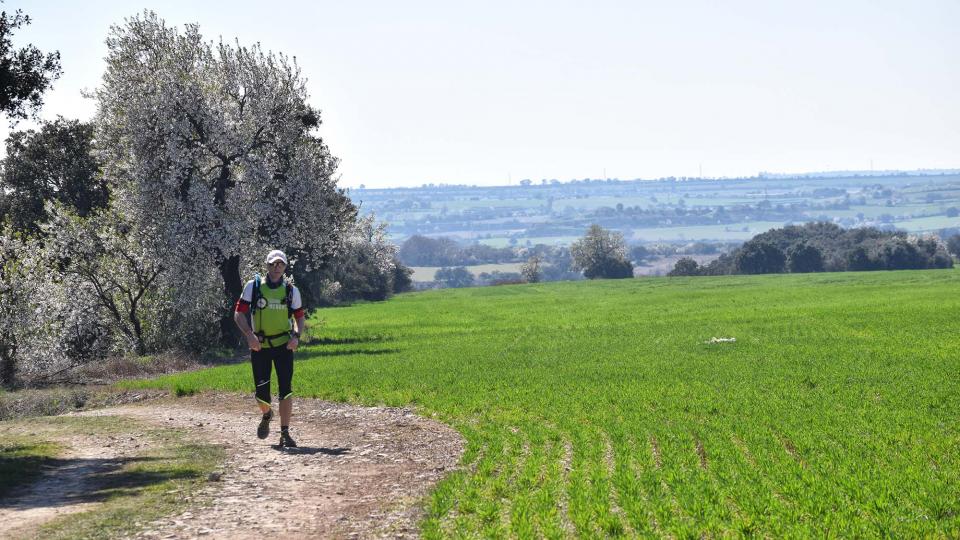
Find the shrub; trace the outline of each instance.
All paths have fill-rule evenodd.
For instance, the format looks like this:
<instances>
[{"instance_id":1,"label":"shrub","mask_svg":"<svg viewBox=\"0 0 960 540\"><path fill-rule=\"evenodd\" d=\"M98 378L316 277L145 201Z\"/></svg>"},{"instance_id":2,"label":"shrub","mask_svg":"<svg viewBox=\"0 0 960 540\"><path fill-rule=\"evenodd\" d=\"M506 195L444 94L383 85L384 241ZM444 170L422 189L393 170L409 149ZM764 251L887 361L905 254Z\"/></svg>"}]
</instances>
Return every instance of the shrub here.
<instances>
[{"instance_id":1,"label":"shrub","mask_svg":"<svg viewBox=\"0 0 960 540\"><path fill-rule=\"evenodd\" d=\"M542 279L541 260L540 256L534 255L527 260L522 266L520 272L524 281L528 283L539 283Z\"/></svg>"},{"instance_id":2,"label":"shrub","mask_svg":"<svg viewBox=\"0 0 960 540\"><path fill-rule=\"evenodd\" d=\"M734 263L737 272L743 274L754 274L779 273L784 271L786 258L783 252L774 244L769 242L752 240L746 243L735 256Z\"/></svg>"},{"instance_id":3,"label":"shrub","mask_svg":"<svg viewBox=\"0 0 960 540\"><path fill-rule=\"evenodd\" d=\"M696 260L688 257L683 257L675 263L674 267L667 275L672 277L679 276L695 276L700 275L700 267Z\"/></svg>"},{"instance_id":4,"label":"shrub","mask_svg":"<svg viewBox=\"0 0 960 540\"><path fill-rule=\"evenodd\" d=\"M947 239L946 244L946 248L950 254L956 257L960 257L960 234L954 234Z\"/></svg>"},{"instance_id":5,"label":"shrub","mask_svg":"<svg viewBox=\"0 0 960 540\"><path fill-rule=\"evenodd\" d=\"M470 287L474 284L475 278L473 274L469 272L466 268L462 267L444 267L436 271L434 277L435 281L439 282L443 287L454 288Z\"/></svg>"},{"instance_id":6,"label":"shrub","mask_svg":"<svg viewBox=\"0 0 960 540\"><path fill-rule=\"evenodd\" d=\"M790 272L797 273L822 272L824 269L824 263L821 251L817 248L808 244L799 244L790 247L787 252L787 266Z\"/></svg>"}]
</instances>

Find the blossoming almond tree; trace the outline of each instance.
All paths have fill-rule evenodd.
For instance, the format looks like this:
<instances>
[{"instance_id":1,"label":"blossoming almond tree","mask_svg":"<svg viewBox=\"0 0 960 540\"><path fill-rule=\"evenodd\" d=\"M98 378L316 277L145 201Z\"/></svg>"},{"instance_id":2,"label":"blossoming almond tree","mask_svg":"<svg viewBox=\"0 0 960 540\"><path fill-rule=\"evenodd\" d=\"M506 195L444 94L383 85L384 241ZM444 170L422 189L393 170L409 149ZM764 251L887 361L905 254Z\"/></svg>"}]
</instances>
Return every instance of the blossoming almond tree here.
<instances>
[{"instance_id":1,"label":"blossoming almond tree","mask_svg":"<svg viewBox=\"0 0 960 540\"><path fill-rule=\"evenodd\" d=\"M625 278L632 277L633 268L626 256L626 246L622 233L605 229L599 225L593 223L584 236L573 243L570 248L574 269L581 270L588 279L603 278Z\"/></svg>"},{"instance_id":2,"label":"blossoming almond tree","mask_svg":"<svg viewBox=\"0 0 960 540\"><path fill-rule=\"evenodd\" d=\"M0 373L4 387L45 380L112 352L114 345L129 344L127 340L115 338L109 317L103 315L95 287L89 280L71 271L63 271L66 266L91 264L84 258L84 254L95 254L92 260L102 260L106 255L89 247L99 243L99 235L75 234L85 227L84 222L75 217L68 230L57 231L57 238L12 234L7 229L0 234L0 347ZM119 274L109 277L114 281Z\"/></svg>"},{"instance_id":3,"label":"blossoming almond tree","mask_svg":"<svg viewBox=\"0 0 960 540\"><path fill-rule=\"evenodd\" d=\"M118 212L130 219L138 230L160 237L155 256L162 258L173 273L185 276L208 271L218 271L222 282L221 331L226 338L236 333L225 307L242 292L241 270L260 265L259 257L268 247L281 247L289 252L331 256L336 250L337 238L355 215L355 209L336 184L334 173L338 163L322 140L311 133L319 124L319 113L308 105L305 83L294 60L262 51L258 44L251 47L204 41L196 25L186 25L182 32L168 26L153 13L147 12L113 28L108 39L107 67L101 87L94 92L98 105L96 121L98 153L113 191Z\"/></svg>"},{"instance_id":4,"label":"blossoming almond tree","mask_svg":"<svg viewBox=\"0 0 960 540\"><path fill-rule=\"evenodd\" d=\"M14 235L0 234L0 386L8 387L14 383L16 375L18 350L23 340L20 330L22 320L29 317L30 306L28 302L29 291L27 282L22 278L20 255L25 249L24 243Z\"/></svg>"},{"instance_id":5,"label":"blossoming almond tree","mask_svg":"<svg viewBox=\"0 0 960 540\"><path fill-rule=\"evenodd\" d=\"M156 280L163 270L162 261L152 258L140 238L129 234L129 226L122 217L107 210L97 211L83 219L62 206L48 205L47 211L52 219L42 227L45 235L42 252L47 264L66 279L74 281L93 292L88 315L97 315L96 319L109 321L110 326L123 335L136 354L143 355L147 350L144 334L144 304Z\"/></svg>"}]
</instances>

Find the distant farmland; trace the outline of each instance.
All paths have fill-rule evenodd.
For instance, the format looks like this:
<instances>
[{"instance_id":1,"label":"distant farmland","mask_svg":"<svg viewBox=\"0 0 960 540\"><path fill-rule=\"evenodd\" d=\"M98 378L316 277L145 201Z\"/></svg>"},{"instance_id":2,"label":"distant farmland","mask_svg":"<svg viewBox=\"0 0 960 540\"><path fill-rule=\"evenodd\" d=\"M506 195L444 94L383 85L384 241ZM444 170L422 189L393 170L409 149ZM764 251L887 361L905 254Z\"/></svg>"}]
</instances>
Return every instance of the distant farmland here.
<instances>
[{"instance_id":1,"label":"distant farmland","mask_svg":"<svg viewBox=\"0 0 960 540\"><path fill-rule=\"evenodd\" d=\"M363 189L350 190L350 197L362 202L362 209L387 222L392 239L398 243L415 234L448 237L468 244L478 242L492 246L569 245L593 223L622 232L630 243L741 242L772 228L815 221L832 221L847 228L868 226L903 230L913 233L928 233L960 228L960 175L955 171L823 176L819 175L777 178L620 180L585 179L568 182L531 182L526 185L485 187L425 185L419 188Z\"/></svg>"},{"instance_id":2,"label":"distant farmland","mask_svg":"<svg viewBox=\"0 0 960 540\"><path fill-rule=\"evenodd\" d=\"M422 532L429 538L458 536L525 537L636 535L686 537L960 537L960 317L960 271L942 270L893 272L643 279L596 282L573 282L437 291L404 295L387 302L319 311L311 318L315 343L300 356L294 388L298 395L369 404L413 406L456 427L469 441L462 469L451 474L430 497ZM249 367L237 364L138 384L190 391L205 388L250 391Z\"/></svg>"},{"instance_id":3,"label":"distant farmland","mask_svg":"<svg viewBox=\"0 0 960 540\"><path fill-rule=\"evenodd\" d=\"M465 268L475 276L479 276L482 273L500 272L504 273L508 272L519 273L523 264L521 263L503 263L501 264L491 264L466 266ZM443 267L416 267L410 267L413 270L412 279L417 282L428 282L433 281L436 271Z\"/></svg>"}]
</instances>

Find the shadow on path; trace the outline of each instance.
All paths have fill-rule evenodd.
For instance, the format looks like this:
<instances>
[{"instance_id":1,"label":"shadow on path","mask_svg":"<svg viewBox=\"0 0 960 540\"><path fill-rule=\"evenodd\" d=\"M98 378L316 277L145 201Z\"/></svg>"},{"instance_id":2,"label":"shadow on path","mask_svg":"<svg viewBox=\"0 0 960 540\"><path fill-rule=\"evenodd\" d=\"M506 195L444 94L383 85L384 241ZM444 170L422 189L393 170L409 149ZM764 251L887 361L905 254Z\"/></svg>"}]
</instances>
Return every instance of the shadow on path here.
<instances>
[{"instance_id":1,"label":"shadow on path","mask_svg":"<svg viewBox=\"0 0 960 540\"><path fill-rule=\"evenodd\" d=\"M84 503L101 502L112 497L136 495L145 488L155 484L175 479L195 478L200 475L194 471L173 467L169 470L141 470L134 464L155 461L162 458L150 457L117 457L113 458L53 458L45 460L42 468L44 473L35 483L12 490L0 500L0 510L23 510L42 507L60 507Z\"/></svg>"},{"instance_id":2,"label":"shadow on path","mask_svg":"<svg viewBox=\"0 0 960 540\"><path fill-rule=\"evenodd\" d=\"M292 448L286 447L281 447L278 445L271 445L273 449L277 450L283 453L297 455L310 455L321 454L334 456L338 456L346 454L350 452L351 448L344 448L340 447L336 448L306 447L304 446Z\"/></svg>"}]
</instances>

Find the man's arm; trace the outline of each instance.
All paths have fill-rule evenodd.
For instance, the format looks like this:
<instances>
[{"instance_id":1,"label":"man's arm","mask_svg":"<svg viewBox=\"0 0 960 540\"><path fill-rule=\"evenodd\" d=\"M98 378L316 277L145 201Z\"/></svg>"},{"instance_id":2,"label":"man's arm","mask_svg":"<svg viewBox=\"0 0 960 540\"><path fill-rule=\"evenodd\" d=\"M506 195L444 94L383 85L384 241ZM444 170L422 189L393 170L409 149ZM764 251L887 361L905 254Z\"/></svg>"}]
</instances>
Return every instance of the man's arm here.
<instances>
[{"instance_id":1,"label":"man's arm","mask_svg":"<svg viewBox=\"0 0 960 540\"><path fill-rule=\"evenodd\" d=\"M288 343L287 348L293 351L296 351L298 347L300 338L303 337L306 329L305 320L305 316L301 315L302 316L294 318L296 325L296 331L297 335L292 336Z\"/></svg>"},{"instance_id":2,"label":"man's arm","mask_svg":"<svg viewBox=\"0 0 960 540\"><path fill-rule=\"evenodd\" d=\"M252 331L247 320L247 314L236 311L234 313L234 319L235 323L244 335L245 336L249 335Z\"/></svg>"},{"instance_id":3,"label":"man's arm","mask_svg":"<svg viewBox=\"0 0 960 540\"><path fill-rule=\"evenodd\" d=\"M235 323L244 335L251 350L260 351L261 345L258 339L248 324L247 317L245 313L235 311L234 318Z\"/></svg>"},{"instance_id":4,"label":"man's arm","mask_svg":"<svg viewBox=\"0 0 960 540\"><path fill-rule=\"evenodd\" d=\"M250 301L244 298L243 293L235 306L234 321L237 326L245 336L249 348L254 351L258 351L262 348L259 340L254 333L247 320L247 315L250 310ZM247 292L245 287L244 293Z\"/></svg>"}]
</instances>

